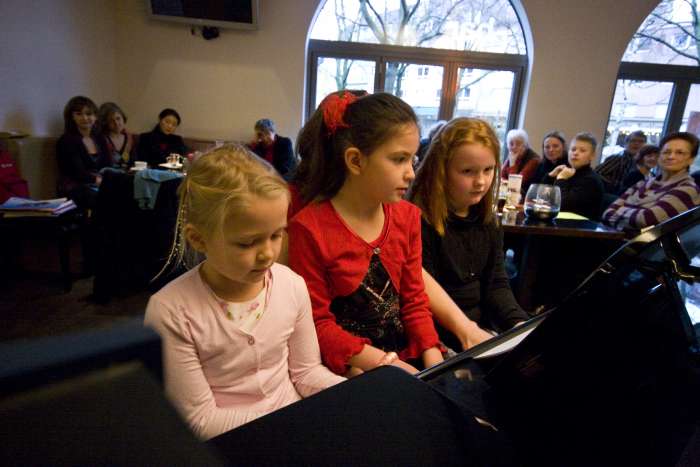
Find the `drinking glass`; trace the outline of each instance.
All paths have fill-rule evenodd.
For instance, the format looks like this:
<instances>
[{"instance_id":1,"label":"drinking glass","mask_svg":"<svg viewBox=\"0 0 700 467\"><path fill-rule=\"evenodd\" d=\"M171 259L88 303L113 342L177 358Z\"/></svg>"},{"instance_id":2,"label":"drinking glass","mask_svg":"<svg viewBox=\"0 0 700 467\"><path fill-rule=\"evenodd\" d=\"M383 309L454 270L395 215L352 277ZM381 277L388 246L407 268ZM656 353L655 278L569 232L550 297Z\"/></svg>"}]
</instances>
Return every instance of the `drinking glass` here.
<instances>
[{"instance_id":1,"label":"drinking glass","mask_svg":"<svg viewBox=\"0 0 700 467\"><path fill-rule=\"evenodd\" d=\"M508 189L507 184L502 180L499 186L496 209L497 213L500 214L502 213L508 197Z\"/></svg>"},{"instance_id":2,"label":"drinking glass","mask_svg":"<svg viewBox=\"0 0 700 467\"><path fill-rule=\"evenodd\" d=\"M561 192L558 186L543 184L532 184L527 191L524 204L524 210L527 217L545 221L549 221L553 219L558 215L561 205Z\"/></svg>"}]
</instances>

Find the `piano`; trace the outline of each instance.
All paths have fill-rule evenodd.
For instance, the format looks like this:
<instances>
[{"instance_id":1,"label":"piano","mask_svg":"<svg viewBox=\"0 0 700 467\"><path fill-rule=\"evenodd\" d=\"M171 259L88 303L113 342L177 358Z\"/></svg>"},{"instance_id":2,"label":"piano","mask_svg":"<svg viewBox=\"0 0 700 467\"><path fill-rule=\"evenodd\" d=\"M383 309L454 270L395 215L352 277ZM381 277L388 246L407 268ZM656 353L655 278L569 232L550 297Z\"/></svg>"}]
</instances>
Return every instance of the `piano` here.
<instances>
[{"instance_id":1,"label":"piano","mask_svg":"<svg viewBox=\"0 0 700 467\"><path fill-rule=\"evenodd\" d=\"M424 371L413 377L393 367L381 367L211 440L209 444L231 463L266 465L522 465L700 465L700 307L700 260L700 208L696 208L641 233L617 250L558 305L518 327Z\"/></svg>"}]
</instances>

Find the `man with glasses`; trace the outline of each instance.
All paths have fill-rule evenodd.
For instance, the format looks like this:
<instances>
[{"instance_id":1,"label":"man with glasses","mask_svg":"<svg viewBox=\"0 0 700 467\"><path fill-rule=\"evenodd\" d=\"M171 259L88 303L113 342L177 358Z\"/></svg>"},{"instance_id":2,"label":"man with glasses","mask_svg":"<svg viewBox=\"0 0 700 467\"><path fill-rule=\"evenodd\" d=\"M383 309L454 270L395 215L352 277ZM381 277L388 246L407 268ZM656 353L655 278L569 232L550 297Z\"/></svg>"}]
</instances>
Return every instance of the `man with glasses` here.
<instances>
[{"instance_id":1,"label":"man with glasses","mask_svg":"<svg viewBox=\"0 0 700 467\"><path fill-rule=\"evenodd\" d=\"M622 191L621 188L622 182L627 173L635 167L635 157L639 150L647 141L647 137L643 131L638 130L630 133L625 139L625 148L622 153L608 157L602 164L596 167L595 171L602 178L604 186L605 192L617 195Z\"/></svg>"},{"instance_id":2,"label":"man with glasses","mask_svg":"<svg viewBox=\"0 0 700 467\"><path fill-rule=\"evenodd\" d=\"M693 207L700 205L700 195L698 187L688 171L698 153L699 140L694 134L686 132L676 132L665 136L661 141L661 150L658 164L661 174L656 177L641 181L629 188L605 210L602 221L620 230L636 231L659 223Z\"/></svg>"}]
</instances>

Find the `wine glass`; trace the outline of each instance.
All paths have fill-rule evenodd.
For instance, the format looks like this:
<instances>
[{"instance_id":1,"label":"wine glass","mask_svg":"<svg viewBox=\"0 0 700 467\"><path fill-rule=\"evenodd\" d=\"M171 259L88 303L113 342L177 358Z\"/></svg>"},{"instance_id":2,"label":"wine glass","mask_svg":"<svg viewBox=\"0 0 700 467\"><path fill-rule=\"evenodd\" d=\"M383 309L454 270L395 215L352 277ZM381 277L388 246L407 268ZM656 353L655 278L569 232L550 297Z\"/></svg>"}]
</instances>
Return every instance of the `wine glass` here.
<instances>
[{"instance_id":1,"label":"wine glass","mask_svg":"<svg viewBox=\"0 0 700 467\"><path fill-rule=\"evenodd\" d=\"M551 221L558 215L561 205L561 192L559 187L554 185L540 184L532 184L527 191L524 203L524 207L525 215L529 218L545 221Z\"/></svg>"}]
</instances>

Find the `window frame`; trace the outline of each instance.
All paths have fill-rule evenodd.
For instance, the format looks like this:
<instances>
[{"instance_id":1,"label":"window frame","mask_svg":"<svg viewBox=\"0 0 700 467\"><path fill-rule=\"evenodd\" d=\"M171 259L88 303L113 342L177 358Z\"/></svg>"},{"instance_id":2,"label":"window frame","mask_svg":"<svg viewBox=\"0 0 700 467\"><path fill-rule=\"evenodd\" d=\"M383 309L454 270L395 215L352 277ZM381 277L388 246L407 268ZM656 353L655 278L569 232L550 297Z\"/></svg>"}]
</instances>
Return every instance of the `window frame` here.
<instances>
[{"instance_id":1,"label":"window frame","mask_svg":"<svg viewBox=\"0 0 700 467\"><path fill-rule=\"evenodd\" d=\"M619 80L632 80L666 82L672 84L672 88L667 111L664 121L662 134L679 131L692 84L700 84L700 67L684 65L675 65L633 62L621 62L615 82L616 87ZM615 94L614 87L609 109L608 116L601 134L606 134L612 113Z\"/></svg>"},{"instance_id":2,"label":"window frame","mask_svg":"<svg viewBox=\"0 0 700 467\"><path fill-rule=\"evenodd\" d=\"M383 91L387 63L398 61L419 65L427 65L442 66L444 70L442 88L438 113L438 119L449 120L455 111L457 100L458 72L459 68L489 69L496 71L510 71L514 73L513 86L509 108L506 132L515 127L520 116L523 91L528 64L528 55L466 51L352 42L309 39L308 48L306 97L304 121L308 120L318 104L315 100L317 77L317 66L319 58L353 59L371 61L375 61L374 93Z\"/></svg>"}]
</instances>

